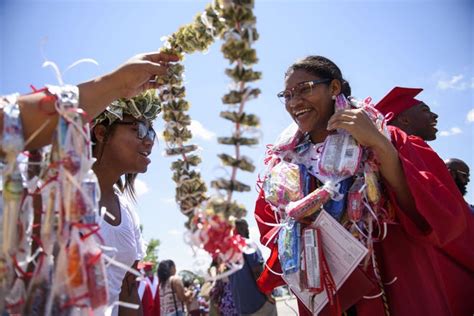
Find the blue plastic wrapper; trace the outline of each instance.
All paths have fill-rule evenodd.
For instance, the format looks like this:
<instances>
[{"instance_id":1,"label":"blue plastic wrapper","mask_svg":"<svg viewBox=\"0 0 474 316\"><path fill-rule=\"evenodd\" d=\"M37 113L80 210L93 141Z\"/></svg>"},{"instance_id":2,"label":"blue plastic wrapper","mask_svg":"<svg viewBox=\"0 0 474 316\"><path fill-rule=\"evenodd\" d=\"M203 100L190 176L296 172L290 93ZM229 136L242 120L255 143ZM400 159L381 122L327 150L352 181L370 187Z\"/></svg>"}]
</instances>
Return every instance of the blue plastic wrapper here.
<instances>
[{"instance_id":1,"label":"blue plastic wrapper","mask_svg":"<svg viewBox=\"0 0 474 316\"><path fill-rule=\"evenodd\" d=\"M300 172L300 180L301 178L303 196L307 196L310 192L310 175L305 165L303 164L299 164Z\"/></svg>"},{"instance_id":2,"label":"blue plastic wrapper","mask_svg":"<svg viewBox=\"0 0 474 316\"><path fill-rule=\"evenodd\" d=\"M344 196L342 199L336 201L332 199L323 206L324 210L328 212L332 217L339 221L340 221L344 213L346 206L347 195L354 181L353 177L350 177L341 181L339 184L339 193Z\"/></svg>"},{"instance_id":3,"label":"blue plastic wrapper","mask_svg":"<svg viewBox=\"0 0 474 316\"><path fill-rule=\"evenodd\" d=\"M301 239L300 241L301 227L299 223L293 220L289 220L288 225L283 226L279 231L278 244L278 248L279 258L282 270L284 274L288 275L299 271L300 267Z\"/></svg>"}]
</instances>

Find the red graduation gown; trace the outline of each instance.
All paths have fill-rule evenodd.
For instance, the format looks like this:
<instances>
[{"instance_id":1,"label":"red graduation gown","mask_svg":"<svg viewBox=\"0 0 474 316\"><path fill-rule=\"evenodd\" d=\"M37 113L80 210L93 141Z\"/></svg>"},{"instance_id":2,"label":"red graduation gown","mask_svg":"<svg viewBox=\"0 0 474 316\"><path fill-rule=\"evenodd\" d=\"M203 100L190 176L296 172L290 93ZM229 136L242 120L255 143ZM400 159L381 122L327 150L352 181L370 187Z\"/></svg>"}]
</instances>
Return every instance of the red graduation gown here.
<instances>
[{"instance_id":1,"label":"red graduation gown","mask_svg":"<svg viewBox=\"0 0 474 316\"><path fill-rule=\"evenodd\" d=\"M156 291L154 298L153 295L152 288L153 284L149 277L145 277L149 279L144 281L145 287L141 301L142 305L143 316L160 316L160 308L159 289L158 285ZM156 276L153 277L156 278Z\"/></svg>"},{"instance_id":2,"label":"red graduation gown","mask_svg":"<svg viewBox=\"0 0 474 316\"><path fill-rule=\"evenodd\" d=\"M474 219L442 160L424 141L417 137L407 135L396 127L390 127L392 142L398 151L401 163L418 212L429 225L428 231L421 231L416 223L406 216L397 204L394 194L387 188L390 201L394 207L398 224L389 224L387 236L383 241L375 244L374 248L381 272L383 282L389 282L396 277L396 282L385 286L391 315L472 315L474 311L474 253ZM256 202L255 214L260 231L262 244L266 243L274 228L264 222L275 222L273 213L264 198L262 191ZM376 299L361 299L356 305L358 315L385 315L381 298ZM268 293L275 287L284 284L283 280L266 268L257 282L261 290ZM276 244L272 242L268 245L271 251L267 264L273 271L281 272ZM309 311L300 305L300 315L310 315ZM379 292L375 290L371 295Z\"/></svg>"}]
</instances>

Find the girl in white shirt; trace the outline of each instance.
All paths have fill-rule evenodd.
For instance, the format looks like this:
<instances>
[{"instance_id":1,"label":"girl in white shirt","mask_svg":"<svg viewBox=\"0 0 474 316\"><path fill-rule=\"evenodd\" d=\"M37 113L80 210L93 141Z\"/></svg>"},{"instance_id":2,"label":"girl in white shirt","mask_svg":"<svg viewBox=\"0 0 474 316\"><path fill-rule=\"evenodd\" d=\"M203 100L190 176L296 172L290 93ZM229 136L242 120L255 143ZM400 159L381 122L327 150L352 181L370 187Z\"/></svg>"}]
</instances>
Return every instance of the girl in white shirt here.
<instances>
[{"instance_id":1,"label":"girl in white shirt","mask_svg":"<svg viewBox=\"0 0 474 316\"><path fill-rule=\"evenodd\" d=\"M134 181L138 173L146 173L148 165L152 160L148 157L151 153L156 134L152 127L151 120L155 118L157 113L156 108L158 103L153 103L154 98L147 98L148 103L142 103L144 111L152 109L154 116L136 110L132 115L125 101L111 105L97 118L92 132L95 143L93 150L96 161L92 167L98 178L101 192L100 207L105 207L107 212L101 225L100 234L106 246L117 250L104 253L126 266L136 268L138 261L144 257L144 248L137 215L123 195L127 193L134 200ZM140 305L136 282L136 276L114 265L108 265L107 272L110 305L118 301ZM141 311L122 307L114 307L111 315L141 315ZM122 182L122 176L125 176L125 183Z\"/></svg>"}]
</instances>

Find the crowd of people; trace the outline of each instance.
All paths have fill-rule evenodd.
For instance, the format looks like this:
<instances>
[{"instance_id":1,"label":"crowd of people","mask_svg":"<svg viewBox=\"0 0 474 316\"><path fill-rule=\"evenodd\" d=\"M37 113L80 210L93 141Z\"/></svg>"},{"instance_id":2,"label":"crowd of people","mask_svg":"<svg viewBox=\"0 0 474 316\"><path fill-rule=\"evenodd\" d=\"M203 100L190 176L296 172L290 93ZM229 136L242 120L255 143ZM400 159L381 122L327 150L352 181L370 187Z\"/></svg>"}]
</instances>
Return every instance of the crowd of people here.
<instances>
[{"instance_id":1,"label":"crowd of people","mask_svg":"<svg viewBox=\"0 0 474 316\"><path fill-rule=\"evenodd\" d=\"M282 255L291 247L281 242L283 227L289 232L310 228L321 210L327 211L344 227L352 227L368 247L370 260L363 267L364 275L376 285L359 292L351 290L350 299L334 290L330 295L330 283L323 286L329 297L334 296L329 313L345 312L351 315L471 315L474 311L474 302L471 298L474 288L474 224L473 207L463 199L469 179L469 167L462 160L453 158L443 161L426 142L436 139L437 115L431 112L429 106L415 97L422 89L396 87L374 106L351 99L351 89L336 64L323 56L309 56L292 64L285 74L284 90L278 95L295 124L285 131L269 152L266 160L268 167L256 204L255 215L263 244L272 252L265 264L259 249L250 254L245 253L242 269L209 285L183 281L176 274L176 265L170 260L159 261L156 276L150 264L143 263L144 251L139 220L131 204L124 197L125 193L134 198L134 181L137 174L146 172L156 135L151 122L157 117L148 113L154 111L152 104L133 109L113 101L122 98L128 99L148 89L158 87L156 76L165 76L169 63L176 61L178 57L151 52L135 57L111 73L78 85L80 107L93 119L91 132L95 162L92 168L97 177L101 192L99 207L106 212L100 230L104 245L114 249L114 258L125 266L144 271L146 276L138 282L136 275L111 265L106 268L110 304L119 301L138 305L138 309L115 306L111 315L278 315L272 293L277 286L288 284L298 297L299 315L312 315L314 306L305 302L300 282L292 283L291 275L297 271L299 280L305 276L299 265L288 268L287 263L300 257L300 251L289 257ZM18 107L25 139L30 139L24 149L33 150L49 144L58 120L49 90L0 101L0 138L4 137L4 124L11 115L3 110L6 104ZM345 170L330 169L327 158L330 145L338 137L347 140L359 155L354 170L349 171L352 160L343 161ZM366 186L358 188L365 194L360 201L368 207L359 209L362 215L346 214L350 189L360 179L365 179ZM290 192L290 173L278 172L283 181L273 182L273 172L298 168L300 180ZM235 220L235 233L249 239L248 223L244 220ZM222 274L227 268L218 258L214 258L209 275ZM268 188L273 186L288 196L295 193L298 198L283 200L274 196ZM369 187L367 169L360 170L360 166L372 168L377 180L375 186ZM385 227L383 238L370 236L379 233L371 226ZM293 202L300 203L295 209L304 211L303 215L291 215ZM317 204L323 191L328 193L323 202ZM2 144L0 155L4 157L8 154ZM371 199L371 188L377 199Z\"/></svg>"}]
</instances>

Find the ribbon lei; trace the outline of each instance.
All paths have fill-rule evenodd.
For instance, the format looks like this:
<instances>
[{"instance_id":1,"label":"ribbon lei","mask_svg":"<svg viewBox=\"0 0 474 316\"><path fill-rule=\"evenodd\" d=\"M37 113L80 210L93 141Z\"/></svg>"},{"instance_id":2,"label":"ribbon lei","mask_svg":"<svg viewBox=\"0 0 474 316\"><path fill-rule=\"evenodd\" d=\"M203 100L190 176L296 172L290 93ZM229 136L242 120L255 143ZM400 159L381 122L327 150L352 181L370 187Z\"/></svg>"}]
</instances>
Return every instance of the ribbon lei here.
<instances>
[{"instance_id":1,"label":"ribbon lei","mask_svg":"<svg viewBox=\"0 0 474 316\"><path fill-rule=\"evenodd\" d=\"M331 314L333 316L337 316L341 315L341 308L339 298L337 294L336 284L335 283L327 262L322 246L321 238L318 238L319 257L321 266L322 274L321 276L323 285L328 297ZM320 237L320 230L319 228L315 229Z\"/></svg>"}]
</instances>

